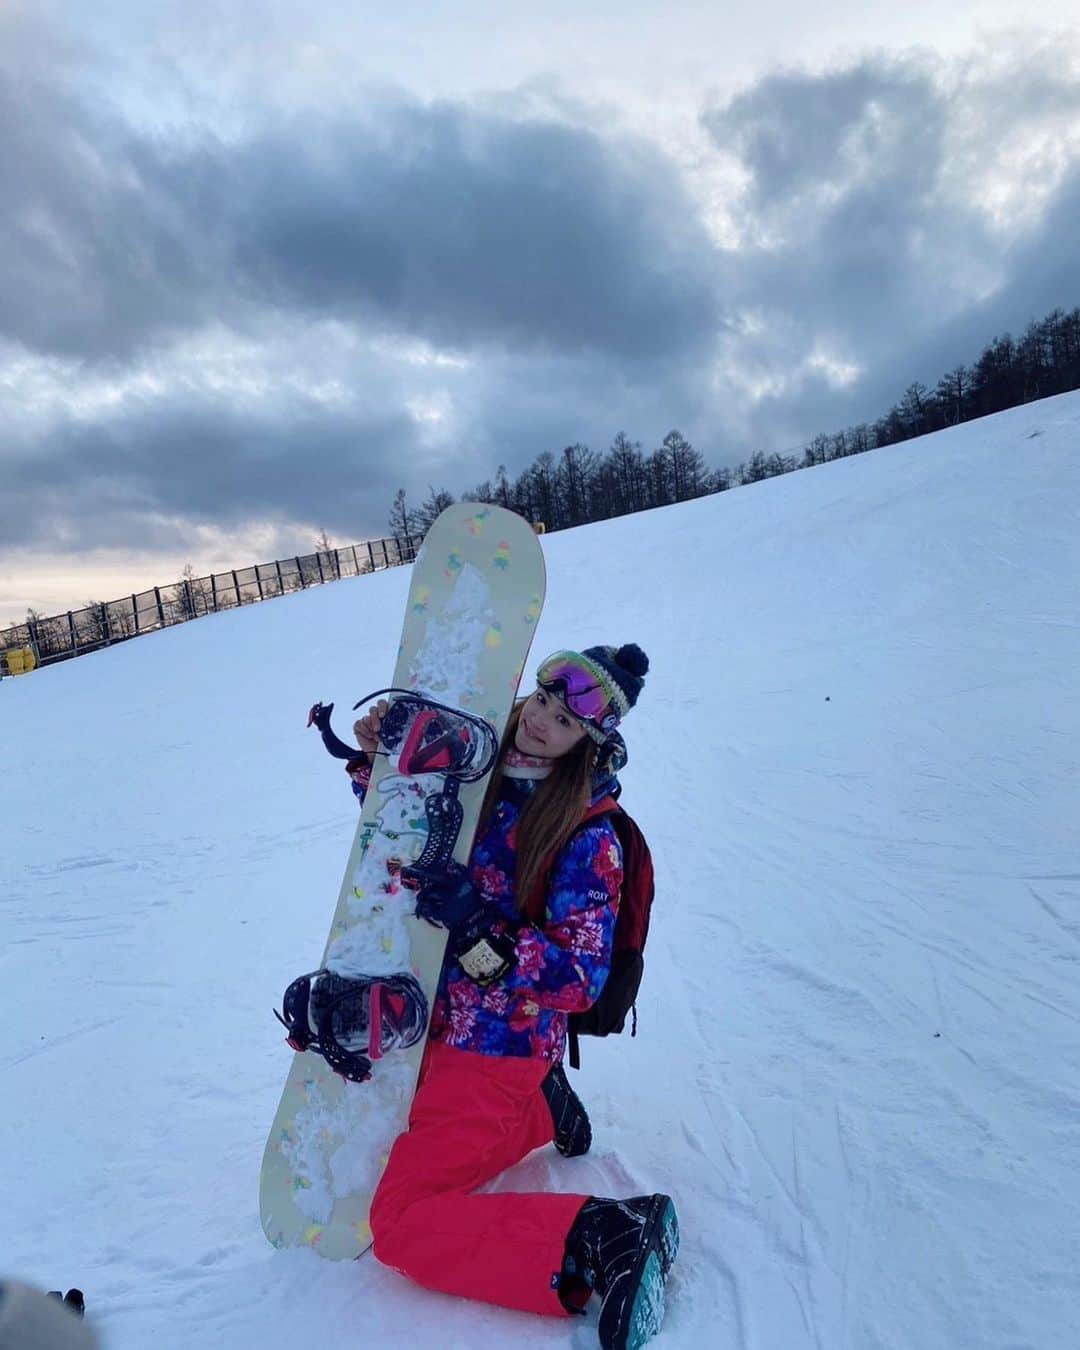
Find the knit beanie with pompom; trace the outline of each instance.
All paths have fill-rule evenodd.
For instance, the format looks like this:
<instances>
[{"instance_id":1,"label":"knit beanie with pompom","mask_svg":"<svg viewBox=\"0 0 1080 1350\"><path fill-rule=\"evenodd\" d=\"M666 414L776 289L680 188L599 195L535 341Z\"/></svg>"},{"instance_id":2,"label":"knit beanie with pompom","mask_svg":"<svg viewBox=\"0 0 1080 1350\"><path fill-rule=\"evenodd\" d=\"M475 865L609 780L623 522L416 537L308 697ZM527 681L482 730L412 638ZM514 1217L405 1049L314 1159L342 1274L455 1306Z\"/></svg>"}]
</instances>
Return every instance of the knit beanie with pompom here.
<instances>
[{"instance_id":1,"label":"knit beanie with pompom","mask_svg":"<svg viewBox=\"0 0 1080 1350\"><path fill-rule=\"evenodd\" d=\"M585 649L582 654L603 670L612 683L620 719L635 705L643 687L644 677L649 669L649 660L645 652L636 644L630 643L617 648L613 646L596 646Z\"/></svg>"}]
</instances>

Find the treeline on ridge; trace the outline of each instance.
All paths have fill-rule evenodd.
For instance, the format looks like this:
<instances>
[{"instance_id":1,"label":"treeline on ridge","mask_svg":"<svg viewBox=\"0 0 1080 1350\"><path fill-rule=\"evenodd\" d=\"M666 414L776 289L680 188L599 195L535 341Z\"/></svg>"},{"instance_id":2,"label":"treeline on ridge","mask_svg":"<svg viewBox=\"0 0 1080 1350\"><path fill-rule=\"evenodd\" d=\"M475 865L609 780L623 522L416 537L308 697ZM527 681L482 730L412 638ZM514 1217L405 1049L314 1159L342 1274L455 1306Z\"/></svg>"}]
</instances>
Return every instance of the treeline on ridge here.
<instances>
[{"instance_id":1,"label":"treeline on ridge","mask_svg":"<svg viewBox=\"0 0 1080 1350\"><path fill-rule=\"evenodd\" d=\"M933 390L918 382L911 384L897 403L876 421L813 437L800 454L756 452L736 466L709 467L701 453L675 429L650 451L621 431L602 454L579 442L540 454L529 467L512 479L500 465L494 477L461 494L461 499L504 505L552 531L695 498L895 443L1080 387L1080 307L1067 313L1057 308L1040 321L1032 322L1019 340L997 335L970 366L960 365L942 376ZM432 488L422 504L410 508L404 489L397 491L388 521L394 538L420 539L436 516L456 499L447 490Z\"/></svg>"}]
</instances>

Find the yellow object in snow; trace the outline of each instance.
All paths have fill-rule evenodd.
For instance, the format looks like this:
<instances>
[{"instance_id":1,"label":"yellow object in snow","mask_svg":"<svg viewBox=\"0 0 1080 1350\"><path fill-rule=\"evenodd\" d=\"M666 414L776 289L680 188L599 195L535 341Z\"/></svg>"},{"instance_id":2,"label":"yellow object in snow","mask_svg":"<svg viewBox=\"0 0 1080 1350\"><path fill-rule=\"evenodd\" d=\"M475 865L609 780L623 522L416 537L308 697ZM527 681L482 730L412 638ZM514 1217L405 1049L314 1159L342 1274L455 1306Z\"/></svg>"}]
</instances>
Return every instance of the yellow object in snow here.
<instances>
[{"instance_id":1,"label":"yellow object in snow","mask_svg":"<svg viewBox=\"0 0 1080 1350\"><path fill-rule=\"evenodd\" d=\"M28 646L9 649L5 652L5 663L10 674L21 674L30 672L36 667L37 661L33 649Z\"/></svg>"}]
</instances>

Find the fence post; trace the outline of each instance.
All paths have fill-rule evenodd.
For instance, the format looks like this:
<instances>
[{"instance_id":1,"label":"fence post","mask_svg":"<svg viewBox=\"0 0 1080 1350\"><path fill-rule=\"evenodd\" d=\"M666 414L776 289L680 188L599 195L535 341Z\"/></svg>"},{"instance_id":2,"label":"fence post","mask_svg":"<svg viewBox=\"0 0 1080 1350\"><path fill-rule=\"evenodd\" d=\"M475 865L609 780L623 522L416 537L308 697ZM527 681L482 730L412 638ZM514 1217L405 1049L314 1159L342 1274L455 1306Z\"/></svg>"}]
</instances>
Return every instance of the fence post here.
<instances>
[{"instance_id":1,"label":"fence post","mask_svg":"<svg viewBox=\"0 0 1080 1350\"><path fill-rule=\"evenodd\" d=\"M323 568L321 551L317 550L315 556L317 566L319 573L320 584L324 584L326 579Z\"/></svg>"},{"instance_id":2,"label":"fence post","mask_svg":"<svg viewBox=\"0 0 1080 1350\"><path fill-rule=\"evenodd\" d=\"M279 594L284 595L284 584L280 564L280 560L275 560L275 566L277 579L279 584Z\"/></svg>"},{"instance_id":3,"label":"fence post","mask_svg":"<svg viewBox=\"0 0 1080 1350\"><path fill-rule=\"evenodd\" d=\"M301 590L307 587L299 557L298 556L294 558L296 564L300 582Z\"/></svg>"},{"instance_id":4,"label":"fence post","mask_svg":"<svg viewBox=\"0 0 1080 1350\"><path fill-rule=\"evenodd\" d=\"M255 576L259 599L261 602L265 597L263 591L261 576L260 565L257 564L255 568Z\"/></svg>"},{"instance_id":5,"label":"fence post","mask_svg":"<svg viewBox=\"0 0 1080 1350\"><path fill-rule=\"evenodd\" d=\"M131 599L135 635L140 635L139 618L135 594L131 594Z\"/></svg>"},{"instance_id":6,"label":"fence post","mask_svg":"<svg viewBox=\"0 0 1080 1350\"><path fill-rule=\"evenodd\" d=\"M195 605L194 593L189 579L184 578L183 583L185 595L185 604L188 616L193 618L197 616Z\"/></svg>"},{"instance_id":7,"label":"fence post","mask_svg":"<svg viewBox=\"0 0 1080 1350\"><path fill-rule=\"evenodd\" d=\"M380 541L381 543L383 555L383 564L384 568L389 568L390 564L389 560L389 556L387 548L387 541L385 538Z\"/></svg>"},{"instance_id":8,"label":"fence post","mask_svg":"<svg viewBox=\"0 0 1080 1350\"><path fill-rule=\"evenodd\" d=\"M231 572L236 598L237 608L242 604L240 593L238 581L235 569L234 568Z\"/></svg>"},{"instance_id":9,"label":"fence post","mask_svg":"<svg viewBox=\"0 0 1080 1350\"><path fill-rule=\"evenodd\" d=\"M107 605L103 602L100 606L100 614L99 618L100 630L103 635L103 645L110 645L111 641L111 625Z\"/></svg>"},{"instance_id":10,"label":"fence post","mask_svg":"<svg viewBox=\"0 0 1080 1350\"><path fill-rule=\"evenodd\" d=\"M216 574L211 574L210 577L211 584L212 604L215 613L218 610L216 580Z\"/></svg>"},{"instance_id":11,"label":"fence post","mask_svg":"<svg viewBox=\"0 0 1080 1350\"><path fill-rule=\"evenodd\" d=\"M372 572L376 569L372 543L369 539L367 542L367 547L369 558L370 568Z\"/></svg>"},{"instance_id":12,"label":"fence post","mask_svg":"<svg viewBox=\"0 0 1080 1350\"><path fill-rule=\"evenodd\" d=\"M165 625L165 616L159 587L155 586L154 591L159 623L163 628Z\"/></svg>"},{"instance_id":13,"label":"fence post","mask_svg":"<svg viewBox=\"0 0 1080 1350\"><path fill-rule=\"evenodd\" d=\"M77 653L77 635L72 611L67 611L67 617L71 649L73 653Z\"/></svg>"}]
</instances>

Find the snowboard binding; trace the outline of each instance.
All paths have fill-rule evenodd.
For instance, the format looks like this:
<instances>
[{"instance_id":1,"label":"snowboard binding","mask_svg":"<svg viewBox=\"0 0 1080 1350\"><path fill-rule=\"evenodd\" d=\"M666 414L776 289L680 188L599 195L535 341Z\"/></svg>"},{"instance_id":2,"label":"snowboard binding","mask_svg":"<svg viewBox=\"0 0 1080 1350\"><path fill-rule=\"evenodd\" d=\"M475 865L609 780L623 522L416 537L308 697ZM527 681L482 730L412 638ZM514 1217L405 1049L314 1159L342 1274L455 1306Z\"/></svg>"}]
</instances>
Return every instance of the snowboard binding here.
<instances>
[{"instance_id":1,"label":"snowboard binding","mask_svg":"<svg viewBox=\"0 0 1080 1350\"><path fill-rule=\"evenodd\" d=\"M494 764L498 751L498 740L493 727L483 718L449 706L414 691L390 687L371 694L354 705L355 711L385 695L395 696L381 724L380 739L387 752L396 757L399 772L411 776L436 772L464 783L484 778Z\"/></svg>"},{"instance_id":2,"label":"snowboard binding","mask_svg":"<svg viewBox=\"0 0 1080 1350\"><path fill-rule=\"evenodd\" d=\"M287 1042L297 1053L309 1050L322 1055L332 1069L348 1081L363 1082L371 1077L373 1063L395 1048L405 1049L417 1043L424 1036L428 1019L428 1003L417 981L410 974L349 978L324 968L294 980L284 993L282 1011L274 1014L288 1031Z\"/></svg>"},{"instance_id":3,"label":"snowboard binding","mask_svg":"<svg viewBox=\"0 0 1080 1350\"><path fill-rule=\"evenodd\" d=\"M381 754L396 757L398 771L404 775L437 774L443 776L442 786L426 796L427 833L424 849L414 863L401 869L402 882L414 889L441 875L451 862L464 815L458 796L460 785L482 779L496 762L499 746L496 731L484 718L445 705L414 691L391 687L376 691L354 704L354 712L386 695L394 696L380 726ZM308 724L317 726L327 750L337 758L353 759L359 751L339 740L329 724L334 704L315 703L309 713Z\"/></svg>"},{"instance_id":4,"label":"snowboard binding","mask_svg":"<svg viewBox=\"0 0 1080 1350\"><path fill-rule=\"evenodd\" d=\"M380 733L384 754L396 755L398 771L410 776L428 773L442 774L464 783L477 780L487 775L498 754L498 741L494 728L483 718L438 702L414 691L391 687L375 691L354 705L354 712L386 695L395 696L383 720ZM355 758L360 752L340 739L329 724L334 704L317 702L310 709L306 725L318 728L327 751L336 758L347 760Z\"/></svg>"}]
</instances>

